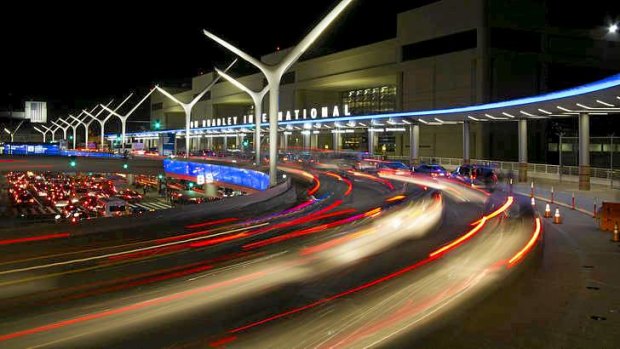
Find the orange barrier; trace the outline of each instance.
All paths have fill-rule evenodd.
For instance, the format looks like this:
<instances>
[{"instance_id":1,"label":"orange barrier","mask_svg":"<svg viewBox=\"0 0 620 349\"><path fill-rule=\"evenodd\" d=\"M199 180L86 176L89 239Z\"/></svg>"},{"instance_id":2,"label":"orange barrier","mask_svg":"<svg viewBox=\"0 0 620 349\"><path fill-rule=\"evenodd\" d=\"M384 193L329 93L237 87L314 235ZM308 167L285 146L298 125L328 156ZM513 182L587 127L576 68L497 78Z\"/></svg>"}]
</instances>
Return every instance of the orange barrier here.
<instances>
[{"instance_id":1,"label":"orange barrier","mask_svg":"<svg viewBox=\"0 0 620 349\"><path fill-rule=\"evenodd\" d=\"M603 202L601 210L600 221L600 229L604 231L608 231L613 232L615 223L620 224L620 203L610 202Z\"/></svg>"}]
</instances>

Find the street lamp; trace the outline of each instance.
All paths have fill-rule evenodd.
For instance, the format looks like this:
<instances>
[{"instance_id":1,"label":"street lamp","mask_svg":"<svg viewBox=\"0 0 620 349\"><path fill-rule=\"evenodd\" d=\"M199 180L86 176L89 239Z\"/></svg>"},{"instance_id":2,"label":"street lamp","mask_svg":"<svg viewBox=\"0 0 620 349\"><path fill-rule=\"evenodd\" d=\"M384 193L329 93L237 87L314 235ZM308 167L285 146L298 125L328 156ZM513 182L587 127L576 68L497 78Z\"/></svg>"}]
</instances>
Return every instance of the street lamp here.
<instances>
[{"instance_id":1,"label":"street lamp","mask_svg":"<svg viewBox=\"0 0 620 349\"><path fill-rule=\"evenodd\" d=\"M67 141L67 129L71 126L64 126L54 121L51 121L51 123L55 125L59 128L63 130L63 140ZM58 117L57 121L64 121L59 118Z\"/></svg>"},{"instance_id":2,"label":"street lamp","mask_svg":"<svg viewBox=\"0 0 620 349\"><path fill-rule=\"evenodd\" d=\"M55 140L55 133L58 129L58 127L57 126L54 130L53 126L48 127L44 125L41 124L40 126L47 132L51 132L52 140L53 143Z\"/></svg>"},{"instance_id":3,"label":"street lamp","mask_svg":"<svg viewBox=\"0 0 620 349\"><path fill-rule=\"evenodd\" d=\"M91 119L91 120L87 122L84 120L87 120L89 115L90 116L92 116L92 113L98 108L98 104L89 112L85 110L82 111L82 114L86 114L87 116L83 119L79 119L71 115L69 115L69 117L77 121L81 124L84 125L85 131L85 148L88 149L88 138L89 134L88 130L91 123L97 119ZM95 115L98 116L102 113L104 109L102 109ZM112 99L106 106L109 106L113 101Z\"/></svg>"},{"instance_id":4,"label":"street lamp","mask_svg":"<svg viewBox=\"0 0 620 349\"><path fill-rule=\"evenodd\" d=\"M269 115L270 165L270 185L273 186L277 184L277 156L278 134L279 89L280 82L283 75L318 38L327 28L344 10L353 0L343 0L307 34L298 45L291 49L282 60L281 62L275 65L268 65L256 59L224 40L208 31L203 29L205 35L230 51L234 53L261 70L267 81L270 93L269 100Z\"/></svg>"},{"instance_id":5,"label":"street lamp","mask_svg":"<svg viewBox=\"0 0 620 349\"><path fill-rule=\"evenodd\" d=\"M122 149L125 150L126 127L126 122L130 115L137 110L140 105L156 90L157 86L150 90L127 114L123 115L119 114L114 110L109 109L107 106L102 106L102 108L114 115L118 117L121 121L122 134L121 135Z\"/></svg>"},{"instance_id":6,"label":"street lamp","mask_svg":"<svg viewBox=\"0 0 620 349\"><path fill-rule=\"evenodd\" d=\"M186 146L185 157L188 158L190 150L190 134L191 112L194 106L219 80L220 76L219 75L213 79L209 85L193 99L188 103L184 103L179 100L169 93L163 89L156 86L156 89L160 92L165 96L177 104L182 107L185 113L185 126L186 132L185 136L186 142ZM224 70L227 71L235 64L237 60L236 59Z\"/></svg>"},{"instance_id":7,"label":"street lamp","mask_svg":"<svg viewBox=\"0 0 620 349\"><path fill-rule=\"evenodd\" d=\"M47 142L46 141L46 134L48 131L49 130L44 131L40 129L35 126L34 125L34 130L42 134L43 139L43 143Z\"/></svg>"},{"instance_id":8,"label":"street lamp","mask_svg":"<svg viewBox=\"0 0 620 349\"><path fill-rule=\"evenodd\" d=\"M94 120L98 121L100 125L101 138L100 140L101 150L105 149L104 148L105 142L105 124L114 114L110 111L107 116L102 120L97 119L97 118L105 108L101 108L103 109L95 116L85 110L82 112L84 112ZM116 112L128 99L132 97L133 93L132 93L119 104L112 112Z\"/></svg>"},{"instance_id":9,"label":"street lamp","mask_svg":"<svg viewBox=\"0 0 620 349\"><path fill-rule=\"evenodd\" d=\"M73 135L71 139L72 139L73 143L73 149L76 149L76 131L80 124L78 123L74 125L73 125L72 121L71 123L59 118L58 120L64 123L70 127L71 127L73 131ZM78 115L79 116L83 115L82 114Z\"/></svg>"},{"instance_id":10,"label":"street lamp","mask_svg":"<svg viewBox=\"0 0 620 349\"><path fill-rule=\"evenodd\" d=\"M269 90L269 86L265 86L260 92L258 92L251 90L246 86L241 83L224 72L223 72L216 68L217 73L239 89L243 91L249 95L252 99L254 103L255 117L255 136L254 140L255 144L256 160L256 165L260 166L261 162L260 147L261 147L260 134L261 130L262 114L262 104L264 97Z\"/></svg>"},{"instance_id":11,"label":"street lamp","mask_svg":"<svg viewBox=\"0 0 620 349\"><path fill-rule=\"evenodd\" d=\"M4 131L8 134L10 135L11 141L12 143L14 140L14 136L19 129L22 125L24 121L23 119L18 125L14 131L12 133L8 128L4 128Z\"/></svg>"}]
</instances>

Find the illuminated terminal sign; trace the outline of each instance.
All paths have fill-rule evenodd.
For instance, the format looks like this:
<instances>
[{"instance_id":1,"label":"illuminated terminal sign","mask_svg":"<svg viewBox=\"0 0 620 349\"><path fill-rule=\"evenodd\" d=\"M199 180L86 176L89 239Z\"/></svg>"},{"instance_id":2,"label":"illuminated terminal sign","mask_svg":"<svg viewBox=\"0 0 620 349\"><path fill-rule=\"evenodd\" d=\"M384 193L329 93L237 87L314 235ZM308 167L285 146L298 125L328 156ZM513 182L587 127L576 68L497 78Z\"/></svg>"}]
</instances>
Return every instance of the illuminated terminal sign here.
<instances>
[{"instance_id":1,"label":"illuminated terminal sign","mask_svg":"<svg viewBox=\"0 0 620 349\"><path fill-rule=\"evenodd\" d=\"M346 104L340 108L340 106L324 107L289 110L285 112L281 111L278 114L278 120L281 121L304 120L309 120L331 118L337 118L345 116L350 116L349 108ZM192 121L191 128L204 127L234 126L241 124L254 124L254 115L244 115L241 117L236 116L216 118L200 121ZM268 122L267 114L263 112L261 122L264 123Z\"/></svg>"}]
</instances>

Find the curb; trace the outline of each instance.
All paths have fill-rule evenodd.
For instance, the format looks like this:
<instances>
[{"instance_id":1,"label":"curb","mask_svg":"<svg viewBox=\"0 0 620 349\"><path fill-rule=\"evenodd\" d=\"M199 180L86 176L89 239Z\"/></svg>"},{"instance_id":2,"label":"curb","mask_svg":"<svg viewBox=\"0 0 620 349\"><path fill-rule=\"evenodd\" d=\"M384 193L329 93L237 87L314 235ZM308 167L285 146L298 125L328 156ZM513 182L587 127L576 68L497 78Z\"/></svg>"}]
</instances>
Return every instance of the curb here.
<instances>
[{"instance_id":1,"label":"curb","mask_svg":"<svg viewBox=\"0 0 620 349\"><path fill-rule=\"evenodd\" d=\"M574 210L593 218L593 212L580 208L576 207ZM564 203L564 202L555 201L551 204L554 204L568 208L572 210L572 205ZM548 203L552 202L547 198L535 195L534 194L534 198L541 201ZM518 191L514 191L513 193L529 197L531 195L528 193L520 192Z\"/></svg>"}]
</instances>

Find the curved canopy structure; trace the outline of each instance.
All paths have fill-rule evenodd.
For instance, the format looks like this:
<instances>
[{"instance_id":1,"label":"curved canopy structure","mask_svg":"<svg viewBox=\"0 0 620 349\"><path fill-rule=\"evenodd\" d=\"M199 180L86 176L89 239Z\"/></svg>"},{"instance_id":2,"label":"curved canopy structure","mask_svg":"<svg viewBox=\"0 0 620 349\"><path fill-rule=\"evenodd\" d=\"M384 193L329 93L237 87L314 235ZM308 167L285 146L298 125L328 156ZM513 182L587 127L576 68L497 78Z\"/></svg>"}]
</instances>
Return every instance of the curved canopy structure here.
<instances>
[{"instance_id":1,"label":"curved canopy structure","mask_svg":"<svg viewBox=\"0 0 620 349\"><path fill-rule=\"evenodd\" d=\"M290 120L284 119L279 123L283 130L288 125L316 124L371 120L398 120L406 124L415 121L429 125L440 125L446 123L461 122L467 120L483 122L505 121L521 119L545 119L549 118L573 116L583 113L587 113L591 115L602 115L620 113L620 73L596 82L564 90L528 97L492 103L460 107L379 114L344 116L336 118L308 117L304 119ZM254 128L253 122L235 125L195 128L191 131L196 133L208 131L221 132L228 130L230 132L239 129L249 130ZM138 137L151 136L157 133L177 132L181 134L184 130L171 130L140 132L131 134ZM268 123L263 123L262 127L269 127Z\"/></svg>"}]
</instances>

